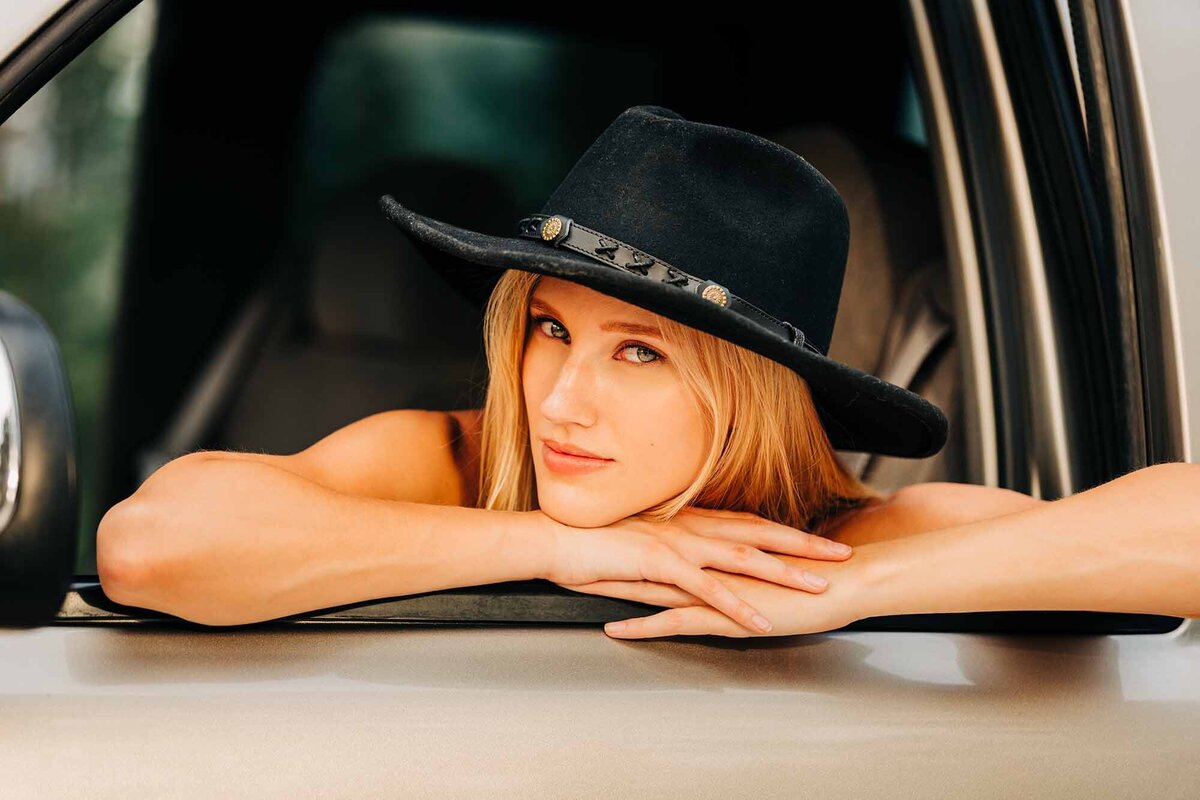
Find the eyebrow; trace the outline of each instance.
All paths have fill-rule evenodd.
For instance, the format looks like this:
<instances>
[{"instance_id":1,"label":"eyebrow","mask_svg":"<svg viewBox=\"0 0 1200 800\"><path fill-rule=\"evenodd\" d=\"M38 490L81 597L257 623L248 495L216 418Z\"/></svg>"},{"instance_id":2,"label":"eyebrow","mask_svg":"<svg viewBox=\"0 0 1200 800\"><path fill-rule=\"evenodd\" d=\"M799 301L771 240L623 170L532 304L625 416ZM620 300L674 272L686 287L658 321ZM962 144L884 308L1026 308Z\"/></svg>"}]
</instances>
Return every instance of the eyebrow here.
<instances>
[{"instance_id":1,"label":"eyebrow","mask_svg":"<svg viewBox=\"0 0 1200 800\"><path fill-rule=\"evenodd\" d=\"M629 334L650 336L661 339L663 338L661 330L658 326L654 326L624 321L606 321L600 325L600 329L607 332L621 332ZM535 306L557 317L562 317L552 306L539 298L533 298L530 302L531 309Z\"/></svg>"}]
</instances>

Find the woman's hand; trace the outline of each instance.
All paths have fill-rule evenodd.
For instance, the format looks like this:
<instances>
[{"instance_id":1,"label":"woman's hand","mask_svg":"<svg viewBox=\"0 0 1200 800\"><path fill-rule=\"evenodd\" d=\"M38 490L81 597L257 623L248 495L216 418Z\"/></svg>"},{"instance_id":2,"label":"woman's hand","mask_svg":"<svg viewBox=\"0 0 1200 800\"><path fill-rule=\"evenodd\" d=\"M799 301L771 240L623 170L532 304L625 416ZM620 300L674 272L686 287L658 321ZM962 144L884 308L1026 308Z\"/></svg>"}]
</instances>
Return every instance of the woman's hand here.
<instances>
[{"instance_id":1,"label":"woman's hand","mask_svg":"<svg viewBox=\"0 0 1200 800\"><path fill-rule=\"evenodd\" d=\"M554 555L548 579L566 588L587 592L588 586L597 582L645 581L679 588L681 594L702 601L734 625L757 634L772 630L757 609L737 596L740 587L731 588L702 568L713 567L730 574L742 574L807 593L823 592L826 584L805 569L764 552L758 548L824 560L846 560L852 552L824 538L785 526L750 513L687 507L666 524L630 517L602 527L582 529L556 523Z\"/></svg>"},{"instance_id":2,"label":"woman's hand","mask_svg":"<svg viewBox=\"0 0 1200 800\"><path fill-rule=\"evenodd\" d=\"M862 594L854 563L827 564L822 570L831 575L829 589L816 595L750 577L709 569L704 571L768 616L775 624L770 632L749 631L696 597L675 587L648 581L600 581L574 588L578 591L667 607L665 611L650 616L609 623L605 627L605 633L614 638L638 639L678 635L720 635L733 637L791 635L835 630L863 618L859 604ZM794 567L820 566L807 559L779 556Z\"/></svg>"}]
</instances>

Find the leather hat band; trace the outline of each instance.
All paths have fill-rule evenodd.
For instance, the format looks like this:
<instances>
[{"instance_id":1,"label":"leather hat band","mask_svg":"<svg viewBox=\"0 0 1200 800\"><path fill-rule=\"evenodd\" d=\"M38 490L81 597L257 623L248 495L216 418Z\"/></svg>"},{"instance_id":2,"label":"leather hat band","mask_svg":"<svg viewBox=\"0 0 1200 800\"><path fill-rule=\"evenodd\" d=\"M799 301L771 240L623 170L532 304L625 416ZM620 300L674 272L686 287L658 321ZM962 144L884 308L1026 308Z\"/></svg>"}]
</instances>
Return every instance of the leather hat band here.
<instances>
[{"instance_id":1,"label":"leather hat band","mask_svg":"<svg viewBox=\"0 0 1200 800\"><path fill-rule=\"evenodd\" d=\"M734 294L724 286L693 276L612 237L592 230L563 215L548 215L538 214L519 220L519 237L534 239L559 247L565 247L606 265L685 289L773 331L785 340L823 356L823 352L808 340L802 331L789 323L776 318Z\"/></svg>"}]
</instances>

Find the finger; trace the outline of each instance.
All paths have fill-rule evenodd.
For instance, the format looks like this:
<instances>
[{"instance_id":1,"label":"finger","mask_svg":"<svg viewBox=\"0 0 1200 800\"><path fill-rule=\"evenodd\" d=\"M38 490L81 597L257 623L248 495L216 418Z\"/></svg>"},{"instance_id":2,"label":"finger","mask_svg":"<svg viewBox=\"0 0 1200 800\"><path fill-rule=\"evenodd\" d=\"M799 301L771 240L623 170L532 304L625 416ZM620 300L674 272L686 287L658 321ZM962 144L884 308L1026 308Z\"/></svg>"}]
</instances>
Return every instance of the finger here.
<instances>
[{"instance_id":1,"label":"finger","mask_svg":"<svg viewBox=\"0 0 1200 800\"><path fill-rule=\"evenodd\" d=\"M634 581L602 580L579 585L561 585L576 592L607 596L671 608L702 605L702 601L675 586L651 581Z\"/></svg>"},{"instance_id":2,"label":"finger","mask_svg":"<svg viewBox=\"0 0 1200 800\"><path fill-rule=\"evenodd\" d=\"M703 545L706 565L728 572L748 575L792 588L815 593L823 591L829 585L827 580L799 566L789 564L780 559L763 552L749 545L710 539Z\"/></svg>"},{"instance_id":3,"label":"finger","mask_svg":"<svg viewBox=\"0 0 1200 800\"><path fill-rule=\"evenodd\" d=\"M695 509L706 519L705 524L694 526L693 531L701 536L749 544L764 550L823 560L845 560L853 554L853 548L825 537L803 531L778 523L748 512L717 512L711 509Z\"/></svg>"},{"instance_id":4,"label":"finger","mask_svg":"<svg viewBox=\"0 0 1200 800\"><path fill-rule=\"evenodd\" d=\"M759 611L739 597L715 577L667 549L660 558L652 561L652 567L658 574L646 575L648 579L678 586L731 618L755 633L765 633L771 629L771 624Z\"/></svg>"},{"instance_id":5,"label":"finger","mask_svg":"<svg viewBox=\"0 0 1200 800\"><path fill-rule=\"evenodd\" d=\"M753 635L728 617L706 607L672 609L646 617L629 619L606 624L603 631L612 638L635 639L679 635L697 635L714 634L742 638Z\"/></svg>"}]
</instances>

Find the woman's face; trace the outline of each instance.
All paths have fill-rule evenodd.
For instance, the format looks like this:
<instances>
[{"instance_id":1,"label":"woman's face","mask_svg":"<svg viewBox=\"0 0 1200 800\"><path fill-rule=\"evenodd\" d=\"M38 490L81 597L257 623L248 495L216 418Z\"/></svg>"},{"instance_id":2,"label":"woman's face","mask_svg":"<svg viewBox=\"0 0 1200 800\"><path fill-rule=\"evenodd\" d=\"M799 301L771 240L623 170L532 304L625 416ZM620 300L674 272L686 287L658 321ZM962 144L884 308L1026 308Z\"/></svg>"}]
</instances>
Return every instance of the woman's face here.
<instances>
[{"instance_id":1,"label":"woman's face","mask_svg":"<svg viewBox=\"0 0 1200 800\"><path fill-rule=\"evenodd\" d=\"M540 509L556 520L577 527L599 527L621 519L675 496L692 482L701 467L708 444L699 407L675 367L670 349L659 335L656 314L567 280L543 276L535 287L528 310L530 318L522 375ZM551 448L582 449L602 458L577 458L555 454Z\"/></svg>"}]
</instances>

